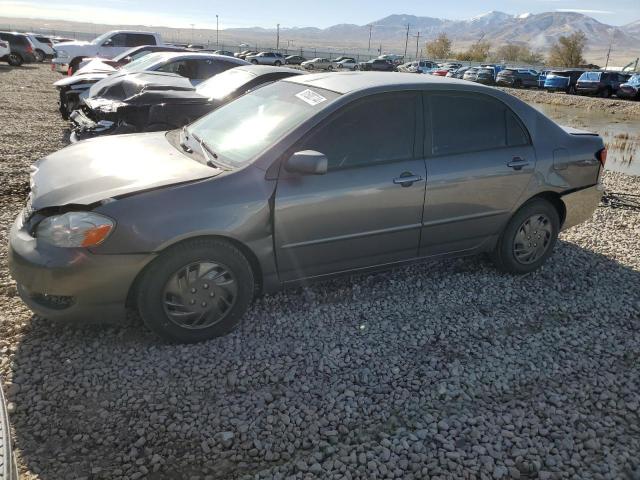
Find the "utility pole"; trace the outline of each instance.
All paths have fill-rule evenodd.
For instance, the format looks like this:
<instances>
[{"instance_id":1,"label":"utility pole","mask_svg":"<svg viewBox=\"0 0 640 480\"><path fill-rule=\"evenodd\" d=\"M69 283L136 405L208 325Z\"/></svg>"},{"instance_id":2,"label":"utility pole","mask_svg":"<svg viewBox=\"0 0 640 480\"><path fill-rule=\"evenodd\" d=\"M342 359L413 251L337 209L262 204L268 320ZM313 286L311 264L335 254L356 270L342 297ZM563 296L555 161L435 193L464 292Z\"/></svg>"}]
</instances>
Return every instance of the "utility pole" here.
<instances>
[{"instance_id":1,"label":"utility pole","mask_svg":"<svg viewBox=\"0 0 640 480\"><path fill-rule=\"evenodd\" d=\"M610 58L610 54L611 52L613 39L611 39L608 50L606 58L606 64L604 69L605 71L608 67L609 60Z\"/></svg>"},{"instance_id":2,"label":"utility pole","mask_svg":"<svg viewBox=\"0 0 640 480\"><path fill-rule=\"evenodd\" d=\"M407 24L406 37L405 42L404 59L406 59L408 44L409 32L410 26L411 25Z\"/></svg>"},{"instance_id":3,"label":"utility pole","mask_svg":"<svg viewBox=\"0 0 640 480\"><path fill-rule=\"evenodd\" d=\"M217 13L216 16L216 47L219 48L219 17Z\"/></svg>"},{"instance_id":4,"label":"utility pole","mask_svg":"<svg viewBox=\"0 0 640 480\"><path fill-rule=\"evenodd\" d=\"M416 53L415 57L417 61L420 58L418 57L419 51L419 41L421 34L422 33L418 32L417 35L413 35L416 37Z\"/></svg>"},{"instance_id":5,"label":"utility pole","mask_svg":"<svg viewBox=\"0 0 640 480\"><path fill-rule=\"evenodd\" d=\"M371 46L371 42L372 34L373 24L370 24L369 27L369 32L368 49L368 53L370 50Z\"/></svg>"},{"instance_id":6,"label":"utility pole","mask_svg":"<svg viewBox=\"0 0 640 480\"><path fill-rule=\"evenodd\" d=\"M276 46L276 50L279 50L279 46L280 32L280 25L278 22L277 27L277 33Z\"/></svg>"}]
</instances>

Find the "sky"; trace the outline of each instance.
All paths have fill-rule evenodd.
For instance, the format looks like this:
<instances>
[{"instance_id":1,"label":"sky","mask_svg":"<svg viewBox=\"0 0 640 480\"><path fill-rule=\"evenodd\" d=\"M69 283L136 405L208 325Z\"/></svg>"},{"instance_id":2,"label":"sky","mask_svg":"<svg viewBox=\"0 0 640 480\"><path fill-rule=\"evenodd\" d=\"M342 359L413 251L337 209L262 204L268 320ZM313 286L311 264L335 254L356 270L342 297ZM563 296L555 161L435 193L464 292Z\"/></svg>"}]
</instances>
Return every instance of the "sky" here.
<instances>
[{"instance_id":1,"label":"sky","mask_svg":"<svg viewBox=\"0 0 640 480\"><path fill-rule=\"evenodd\" d=\"M0 0L0 16L55 19L114 24L136 24L179 27L215 28L217 14L221 29L227 28L259 26L273 28L279 23L284 27L316 26L321 28L341 23L367 24L391 14L408 14L453 19L465 19L494 10L515 14L554 11L574 11L587 14L604 23L615 25L622 25L640 19L640 0L618 0L605 2L601 0L457 0L449 3L438 0L278 0L246 0L217 2L193 0Z\"/></svg>"}]
</instances>

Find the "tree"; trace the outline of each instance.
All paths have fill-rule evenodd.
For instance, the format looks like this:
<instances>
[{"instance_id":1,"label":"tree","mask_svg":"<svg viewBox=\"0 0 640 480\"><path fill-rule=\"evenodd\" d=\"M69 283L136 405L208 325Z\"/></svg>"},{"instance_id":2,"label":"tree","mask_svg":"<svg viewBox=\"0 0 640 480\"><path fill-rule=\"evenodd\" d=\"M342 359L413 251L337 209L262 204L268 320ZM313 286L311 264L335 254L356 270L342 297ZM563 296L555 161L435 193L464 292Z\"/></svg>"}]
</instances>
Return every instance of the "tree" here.
<instances>
[{"instance_id":1,"label":"tree","mask_svg":"<svg viewBox=\"0 0 640 480\"><path fill-rule=\"evenodd\" d=\"M561 67L576 67L586 62L583 55L587 40L586 36L581 30L568 36L561 36L555 44L550 48L549 63L551 65Z\"/></svg>"},{"instance_id":2,"label":"tree","mask_svg":"<svg viewBox=\"0 0 640 480\"><path fill-rule=\"evenodd\" d=\"M531 50L528 46L509 43L498 48L491 57L497 62L519 62L533 65L543 63L543 56L538 52Z\"/></svg>"},{"instance_id":3,"label":"tree","mask_svg":"<svg viewBox=\"0 0 640 480\"><path fill-rule=\"evenodd\" d=\"M481 62L486 61L489 56L491 44L486 41L478 41L472 45L465 51L457 54L456 57L458 60L469 61Z\"/></svg>"},{"instance_id":4,"label":"tree","mask_svg":"<svg viewBox=\"0 0 640 480\"><path fill-rule=\"evenodd\" d=\"M445 59L450 57L451 51L452 42L445 33L440 33L437 38L430 42L427 42L426 47L426 52L428 57L434 59Z\"/></svg>"}]
</instances>

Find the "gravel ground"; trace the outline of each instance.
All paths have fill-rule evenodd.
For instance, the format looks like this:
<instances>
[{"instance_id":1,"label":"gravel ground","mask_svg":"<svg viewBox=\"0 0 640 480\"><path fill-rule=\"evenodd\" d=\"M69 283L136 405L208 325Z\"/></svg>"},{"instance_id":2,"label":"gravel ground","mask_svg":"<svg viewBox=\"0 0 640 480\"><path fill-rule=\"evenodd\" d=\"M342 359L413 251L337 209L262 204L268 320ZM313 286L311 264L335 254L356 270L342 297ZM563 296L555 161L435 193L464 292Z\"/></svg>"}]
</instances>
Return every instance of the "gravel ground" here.
<instances>
[{"instance_id":1,"label":"gravel ground","mask_svg":"<svg viewBox=\"0 0 640 480\"><path fill-rule=\"evenodd\" d=\"M589 110L596 110L619 115L625 117L635 118L640 117L640 102L615 98L604 98L576 95L570 95L563 93L554 93L542 90L532 89L519 89L498 87L503 90L527 102L532 102L574 107Z\"/></svg>"},{"instance_id":2,"label":"gravel ground","mask_svg":"<svg viewBox=\"0 0 640 480\"><path fill-rule=\"evenodd\" d=\"M518 278L497 273L483 257L434 262L375 275L353 277L259 298L242 327L230 336L200 345L176 346L161 344L134 319L122 326L61 326L33 317L16 295L6 267L6 231L26 197L28 163L64 145L64 123L57 118L52 81L58 78L43 66L13 70L0 68L0 159L2 200L0 204L0 374L7 394L22 476L26 479L156 479L325 478L640 479L640 254L640 212L599 207L592 220L563 234L551 261L539 272ZM608 173L606 187L617 192L640 193L640 178Z\"/></svg>"}]
</instances>

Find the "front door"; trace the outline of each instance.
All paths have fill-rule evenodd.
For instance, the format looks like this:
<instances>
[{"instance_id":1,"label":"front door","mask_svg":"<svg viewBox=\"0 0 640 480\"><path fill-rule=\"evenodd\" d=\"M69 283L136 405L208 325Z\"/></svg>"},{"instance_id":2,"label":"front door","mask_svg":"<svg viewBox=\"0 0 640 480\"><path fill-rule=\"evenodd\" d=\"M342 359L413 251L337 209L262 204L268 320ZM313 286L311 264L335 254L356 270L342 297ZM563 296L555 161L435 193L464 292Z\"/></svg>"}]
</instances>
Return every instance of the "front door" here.
<instances>
[{"instance_id":1,"label":"front door","mask_svg":"<svg viewBox=\"0 0 640 480\"><path fill-rule=\"evenodd\" d=\"M286 281L395 262L417 257L426 175L420 144L416 140L416 123L421 124L421 102L419 94L411 92L398 93L374 95L351 103L332 115L300 142L292 151L313 150L324 153L329 161L328 173L321 175L291 174L282 167L275 196L275 238L278 267L281 280Z\"/></svg>"},{"instance_id":2,"label":"front door","mask_svg":"<svg viewBox=\"0 0 640 480\"><path fill-rule=\"evenodd\" d=\"M535 168L536 156L528 133L514 112L504 103L488 95L452 92L426 95L425 105L427 185L420 252L422 256L465 251L476 248L500 232L531 179Z\"/></svg>"}]
</instances>

